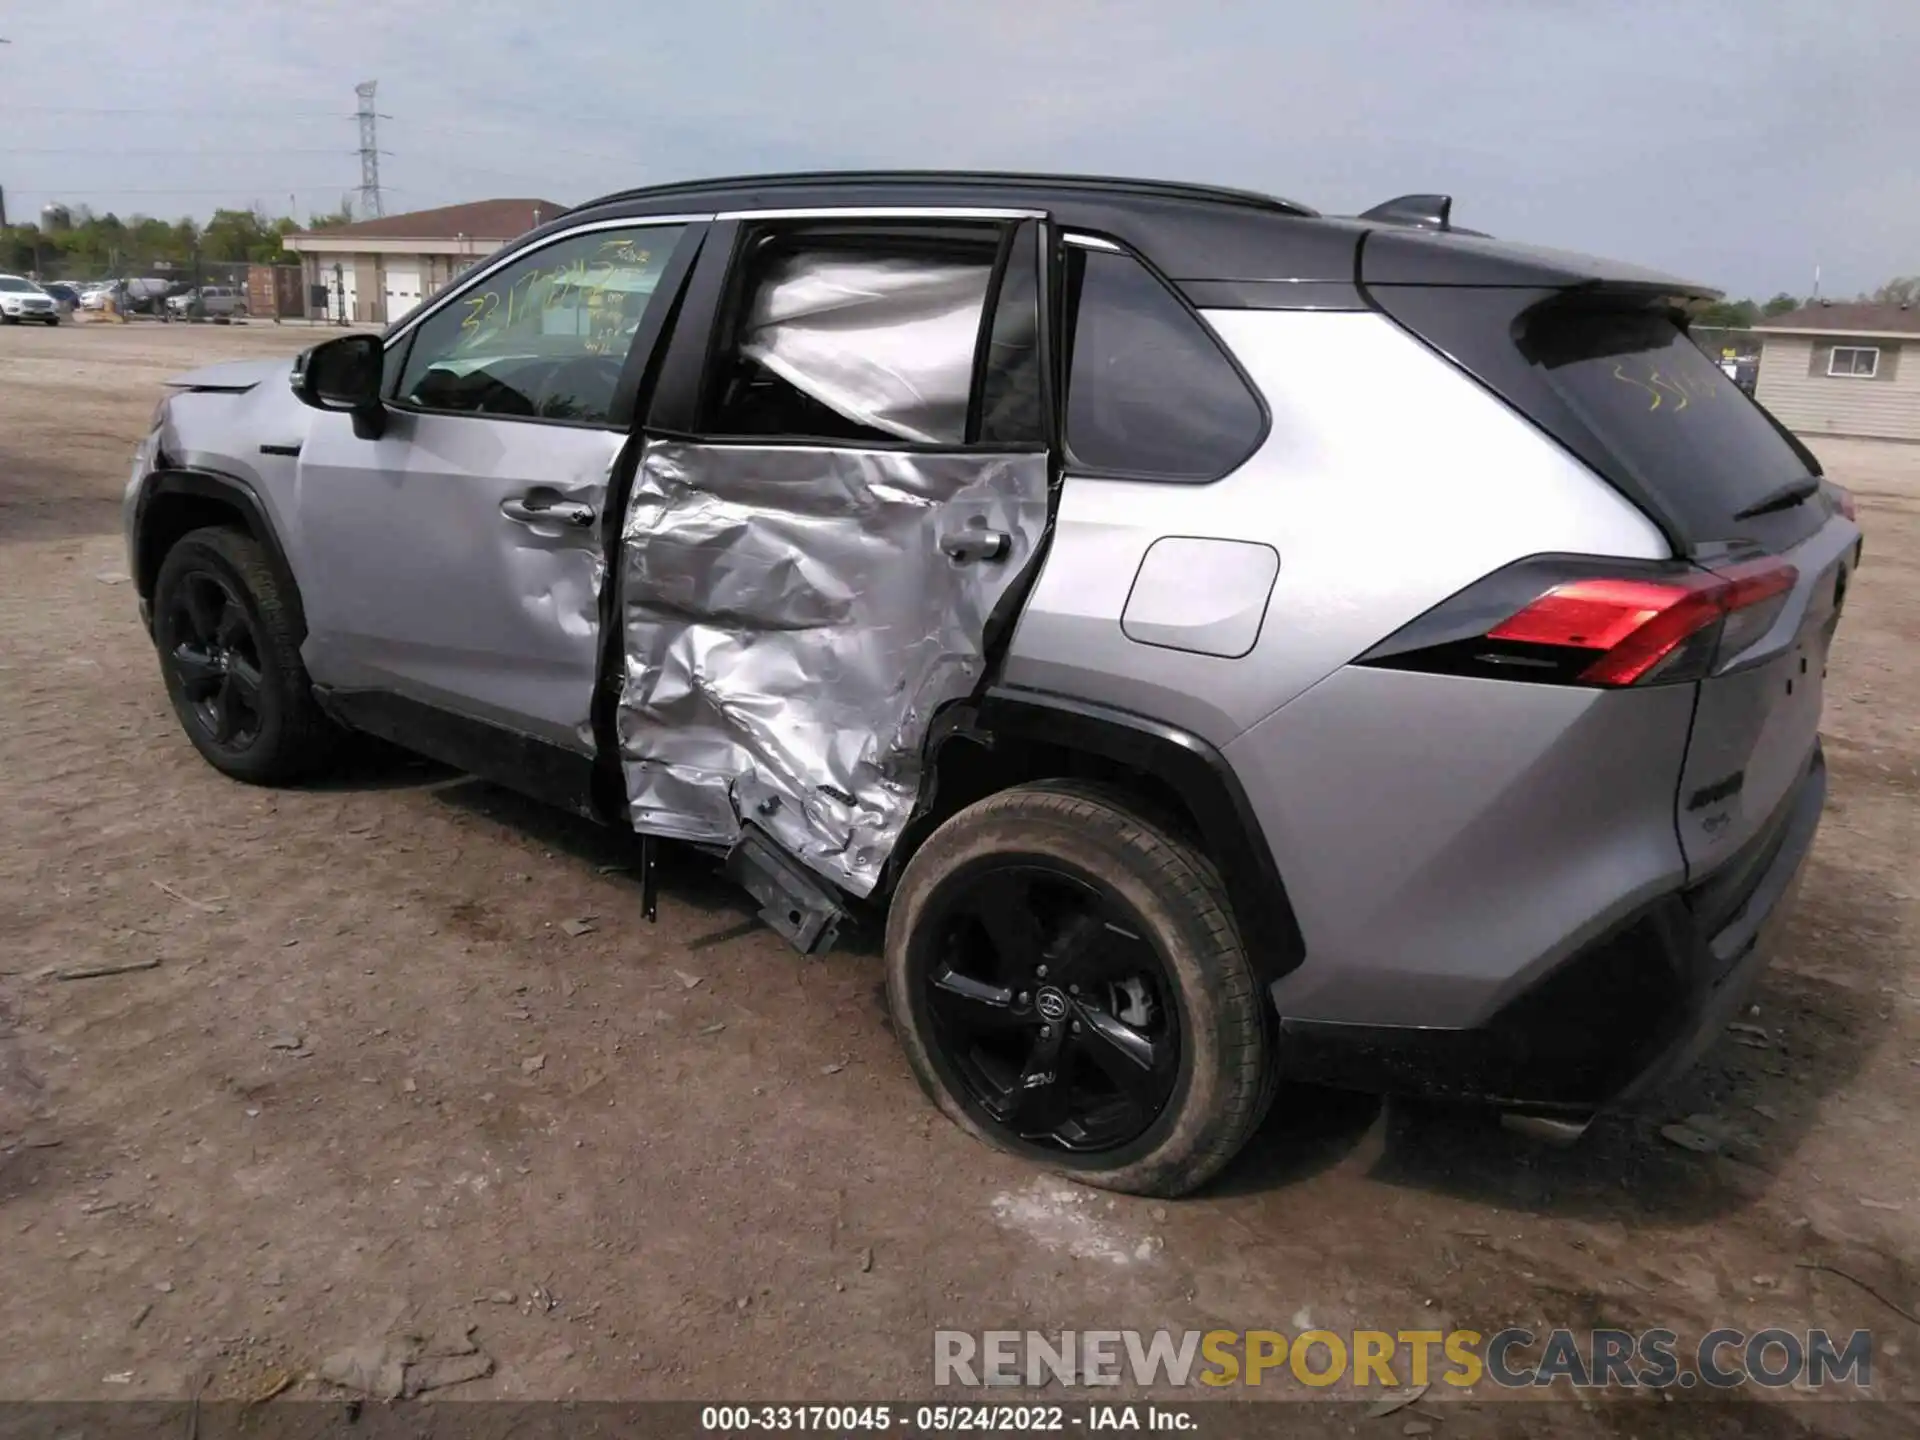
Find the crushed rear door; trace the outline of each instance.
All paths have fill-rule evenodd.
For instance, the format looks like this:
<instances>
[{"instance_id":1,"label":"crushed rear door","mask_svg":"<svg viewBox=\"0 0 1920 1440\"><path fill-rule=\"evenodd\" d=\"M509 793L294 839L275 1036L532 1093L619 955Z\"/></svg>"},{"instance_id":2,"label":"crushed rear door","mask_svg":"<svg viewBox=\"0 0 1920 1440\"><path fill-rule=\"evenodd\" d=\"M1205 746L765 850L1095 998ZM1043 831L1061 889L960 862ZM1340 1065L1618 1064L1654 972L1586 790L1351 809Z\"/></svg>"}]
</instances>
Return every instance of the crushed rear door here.
<instances>
[{"instance_id":1,"label":"crushed rear door","mask_svg":"<svg viewBox=\"0 0 1920 1440\"><path fill-rule=\"evenodd\" d=\"M839 897L874 891L920 797L924 743L940 708L975 693L987 672L995 618L1039 554L1048 519L1052 466L1040 403L1040 224L853 219L759 226L739 247L736 306L722 310L704 409L688 417L654 415L624 512L616 575L623 671L614 719L631 828L726 851L730 870L762 901L767 922L804 951L828 942Z\"/></svg>"}]
</instances>

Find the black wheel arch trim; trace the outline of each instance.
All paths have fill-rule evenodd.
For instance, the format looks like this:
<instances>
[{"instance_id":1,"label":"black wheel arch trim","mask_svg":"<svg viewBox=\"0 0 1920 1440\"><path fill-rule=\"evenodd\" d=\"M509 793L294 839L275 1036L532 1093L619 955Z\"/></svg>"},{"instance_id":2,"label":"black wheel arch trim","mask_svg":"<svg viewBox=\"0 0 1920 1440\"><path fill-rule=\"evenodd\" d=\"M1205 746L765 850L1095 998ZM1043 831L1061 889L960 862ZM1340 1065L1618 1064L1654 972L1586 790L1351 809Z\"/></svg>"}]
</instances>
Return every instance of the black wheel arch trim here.
<instances>
[{"instance_id":1,"label":"black wheel arch trim","mask_svg":"<svg viewBox=\"0 0 1920 1440\"><path fill-rule=\"evenodd\" d=\"M231 506L241 515L251 536L266 549L276 577L285 589L284 601L289 605L299 638L304 641L306 630L299 588L279 537L269 515L253 487L243 479L220 472L198 468L168 467L145 476L135 502L132 530L134 583L144 608L150 605L164 553L149 555L147 541L149 516L153 501L172 494L216 501Z\"/></svg>"},{"instance_id":2,"label":"black wheel arch trim","mask_svg":"<svg viewBox=\"0 0 1920 1440\"><path fill-rule=\"evenodd\" d=\"M1192 733L1119 708L1020 687L997 685L988 689L979 704L973 725L988 736L1005 735L1087 752L1153 777L1178 793L1199 829L1202 847L1219 872L1250 960L1264 986L1297 968L1305 958L1304 941L1282 877L1253 809L1229 762L1217 748Z\"/></svg>"}]
</instances>

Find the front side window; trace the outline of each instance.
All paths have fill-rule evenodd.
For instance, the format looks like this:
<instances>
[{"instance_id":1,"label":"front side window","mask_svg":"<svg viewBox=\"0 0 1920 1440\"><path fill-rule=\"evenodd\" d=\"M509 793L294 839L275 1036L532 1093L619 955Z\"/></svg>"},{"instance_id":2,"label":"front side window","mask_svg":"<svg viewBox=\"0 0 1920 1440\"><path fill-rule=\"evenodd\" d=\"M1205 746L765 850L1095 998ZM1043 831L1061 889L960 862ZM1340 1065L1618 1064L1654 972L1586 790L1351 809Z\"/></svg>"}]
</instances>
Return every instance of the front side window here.
<instances>
[{"instance_id":1,"label":"front side window","mask_svg":"<svg viewBox=\"0 0 1920 1440\"><path fill-rule=\"evenodd\" d=\"M427 410L601 424L608 422L622 367L669 258L684 229L677 226L638 227L580 233L530 252L495 271L421 322L410 344L395 396L398 404Z\"/></svg>"},{"instance_id":2,"label":"front side window","mask_svg":"<svg viewBox=\"0 0 1920 1440\"><path fill-rule=\"evenodd\" d=\"M1150 270L1126 253L1069 245L1064 284L1070 342L1066 403L1066 441L1074 466L1149 479L1209 482L1238 467L1260 443L1266 424L1264 408L1209 330Z\"/></svg>"},{"instance_id":3,"label":"front side window","mask_svg":"<svg viewBox=\"0 0 1920 1440\"><path fill-rule=\"evenodd\" d=\"M1831 353L1828 370L1830 376L1874 378L1877 373L1880 351L1875 347L1835 347Z\"/></svg>"}]
</instances>

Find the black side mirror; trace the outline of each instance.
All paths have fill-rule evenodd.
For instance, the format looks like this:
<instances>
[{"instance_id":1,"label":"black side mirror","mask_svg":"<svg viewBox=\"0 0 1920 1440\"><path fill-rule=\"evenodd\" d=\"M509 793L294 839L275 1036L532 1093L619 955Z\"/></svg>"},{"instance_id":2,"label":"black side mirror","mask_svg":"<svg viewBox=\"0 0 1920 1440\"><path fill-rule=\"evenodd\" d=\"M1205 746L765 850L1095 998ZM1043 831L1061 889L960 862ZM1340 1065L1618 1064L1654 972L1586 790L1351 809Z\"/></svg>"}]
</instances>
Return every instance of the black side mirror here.
<instances>
[{"instance_id":1,"label":"black side mirror","mask_svg":"<svg viewBox=\"0 0 1920 1440\"><path fill-rule=\"evenodd\" d=\"M291 383L300 401L316 409L351 412L356 436L365 439L378 438L384 429L385 412L381 402L385 350L378 335L356 334L330 340L308 350L295 366Z\"/></svg>"}]
</instances>

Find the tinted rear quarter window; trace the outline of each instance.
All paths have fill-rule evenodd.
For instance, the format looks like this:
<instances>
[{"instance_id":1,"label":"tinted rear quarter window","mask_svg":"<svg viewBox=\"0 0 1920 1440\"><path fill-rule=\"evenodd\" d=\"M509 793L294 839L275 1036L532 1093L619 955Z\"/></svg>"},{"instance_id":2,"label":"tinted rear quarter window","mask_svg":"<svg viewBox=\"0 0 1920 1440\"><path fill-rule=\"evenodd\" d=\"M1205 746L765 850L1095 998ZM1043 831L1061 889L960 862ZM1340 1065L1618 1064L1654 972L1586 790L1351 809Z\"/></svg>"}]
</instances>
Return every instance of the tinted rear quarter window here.
<instances>
[{"instance_id":1,"label":"tinted rear quarter window","mask_svg":"<svg viewBox=\"0 0 1920 1440\"><path fill-rule=\"evenodd\" d=\"M1645 311L1543 311L1528 326L1522 348L1560 396L1694 536L1728 538L1737 514L1809 473L1808 466L1763 410L1666 316Z\"/></svg>"},{"instance_id":2,"label":"tinted rear quarter window","mask_svg":"<svg viewBox=\"0 0 1920 1440\"><path fill-rule=\"evenodd\" d=\"M976 439L983 444L1043 444L1047 436L1043 404L1038 275L1034 259L1038 252L1037 222L1027 221L1019 228L1009 255L982 364Z\"/></svg>"},{"instance_id":3,"label":"tinted rear quarter window","mask_svg":"<svg viewBox=\"0 0 1920 1440\"><path fill-rule=\"evenodd\" d=\"M1267 424L1263 406L1209 330L1149 269L1127 254L1069 246L1065 279L1070 343L1066 405L1066 441L1074 467L1150 479L1199 482L1215 480L1239 466L1259 444Z\"/></svg>"}]
</instances>

